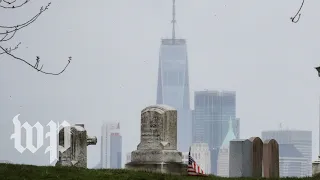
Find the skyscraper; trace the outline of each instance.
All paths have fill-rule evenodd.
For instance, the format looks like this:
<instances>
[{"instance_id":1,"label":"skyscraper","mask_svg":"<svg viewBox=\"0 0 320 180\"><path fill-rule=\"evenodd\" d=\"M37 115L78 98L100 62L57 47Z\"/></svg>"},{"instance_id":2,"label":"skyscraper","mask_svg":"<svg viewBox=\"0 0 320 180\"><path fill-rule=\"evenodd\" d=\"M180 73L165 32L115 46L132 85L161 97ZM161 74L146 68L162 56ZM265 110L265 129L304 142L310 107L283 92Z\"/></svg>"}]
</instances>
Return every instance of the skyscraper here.
<instances>
[{"instance_id":1,"label":"skyscraper","mask_svg":"<svg viewBox=\"0 0 320 180\"><path fill-rule=\"evenodd\" d=\"M203 91L195 91L194 104L195 108L192 114L193 119L192 122L192 143L203 142L208 143L211 153L212 163L211 167L212 169L210 173L217 174L217 163L219 150L227 134L229 125L229 120L231 120L233 132L236 138L238 139L240 135L239 132L240 119L236 117L236 91L212 91L207 90Z\"/></svg>"},{"instance_id":2,"label":"skyscraper","mask_svg":"<svg viewBox=\"0 0 320 180\"><path fill-rule=\"evenodd\" d=\"M173 107L177 109L178 115L177 129L178 131L178 150L183 152L184 151L188 151L189 147L191 144L191 115L189 98L189 85L188 64L187 47L185 39L176 39L175 36L175 0L173 2L172 39L162 39L161 44L159 56L158 78L157 93L157 97L156 104L165 104Z\"/></svg>"},{"instance_id":3,"label":"skyscraper","mask_svg":"<svg viewBox=\"0 0 320 180\"><path fill-rule=\"evenodd\" d=\"M103 124L102 128L101 147L101 168L106 168L119 169L121 168L122 158L122 137L120 134L120 123L116 122L112 123L107 123Z\"/></svg>"},{"instance_id":4,"label":"skyscraper","mask_svg":"<svg viewBox=\"0 0 320 180\"><path fill-rule=\"evenodd\" d=\"M236 138L239 138L239 124L240 119L236 117L236 91L212 91L206 90L204 91L196 91L194 100L195 108L193 112L192 139L193 143L200 142L205 142L209 144L210 148L219 148L224 140L229 128L229 120L232 119L232 127Z\"/></svg>"},{"instance_id":5,"label":"skyscraper","mask_svg":"<svg viewBox=\"0 0 320 180\"><path fill-rule=\"evenodd\" d=\"M279 163L280 177L305 177L308 170L308 159L303 156L296 147L292 144L279 144Z\"/></svg>"},{"instance_id":6,"label":"skyscraper","mask_svg":"<svg viewBox=\"0 0 320 180\"><path fill-rule=\"evenodd\" d=\"M205 174L209 174L211 173L211 169L210 154L209 147L207 143L195 143L191 145L190 152L193 159L194 159L204 172Z\"/></svg>"},{"instance_id":7,"label":"skyscraper","mask_svg":"<svg viewBox=\"0 0 320 180\"><path fill-rule=\"evenodd\" d=\"M271 139L275 139L278 143L279 145L284 144L292 144L303 156L305 158L308 160L307 165L307 167L303 173L304 176L311 176L312 174L312 133L311 131L295 130L276 130L272 131L263 131L262 134L262 140Z\"/></svg>"},{"instance_id":8,"label":"skyscraper","mask_svg":"<svg viewBox=\"0 0 320 180\"><path fill-rule=\"evenodd\" d=\"M126 163L132 162L131 161L131 152L130 152L126 154Z\"/></svg>"}]
</instances>

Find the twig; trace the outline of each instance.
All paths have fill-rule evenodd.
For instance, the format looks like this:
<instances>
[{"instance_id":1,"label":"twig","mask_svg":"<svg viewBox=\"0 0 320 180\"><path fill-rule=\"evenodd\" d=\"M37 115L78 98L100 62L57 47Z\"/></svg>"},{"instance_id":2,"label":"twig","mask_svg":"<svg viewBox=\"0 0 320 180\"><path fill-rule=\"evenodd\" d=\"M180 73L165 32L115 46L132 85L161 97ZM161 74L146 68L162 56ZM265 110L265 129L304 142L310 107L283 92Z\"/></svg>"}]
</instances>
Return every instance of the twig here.
<instances>
[{"instance_id":1,"label":"twig","mask_svg":"<svg viewBox=\"0 0 320 180\"><path fill-rule=\"evenodd\" d=\"M296 23L300 20L301 14L300 12L304 4L305 0L302 0L302 3L299 9L295 15L295 16L290 18L293 23ZM297 17L298 15L298 19Z\"/></svg>"},{"instance_id":2,"label":"twig","mask_svg":"<svg viewBox=\"0 0 320 180\"><path fill-rule=\"evenodd\" d=\"M21 7L29 2L30 2L30 0L26 0L22 3L18 5L14 5L16 1L17 0L9 1L11 2L4 0L0 0L0 7L3 8L8 9L12 9ZM2 2L7 3L5 4L9 5L11 6L6 6L1 4Z\"/></svg>"},{"instance_id":3,"label":"twig","mask_svg":"<svg viewBox=\"0 0 320 180\"><path fill-rule=\"evenodd\" d=\"M69 57L68 62L64 68L63 69L63 70L57 73L53 73L44 71L42 70L43 66L43 64L39 70L38 66L40 59L37 55L37 57L36 61L37 61L35 65L33 65L27 61L10 53L10 52L1 46L0 45L0 49L1 49L8 55L14 58L15 59L19 60L25 63L34 69L44 74L53 75L59 75L64 72L69 65L72 59L72 57Z\"/></svg>"},{"instance_id":4,"label":"twig","mask_svg":"<svg viewBox=\"0 0 320 180\"><path fill-rule=\"evenodd\" d=\"M6 30L6 32L0 32L0 35L3 35L17 31L23 28L24 28L32 23L37 20L37 19L41 14L47 10L49 9L47 8L51 5L51 1L47 6L43 7L43 5L40 9L40 12L38 13L32 18L28 21L22 24L13 26L1 26L0 24L0 28L9 29L14 29L12 30Z\"/></svg>"},{"instance_id":5,"label":"twig","mask_svg":"<svg viewBox=\"0 0 320 180\"><path fill-rule=\"evenodd\" d=\"M4 37L0 38L0 42L5 42L10 40L15 36L18 31L26 27L37 20L37 19L42 13L46 11L51 4L51 2L46 5L47 6L43 6L39 9L41 10L36 15L26 22L18 25L10 26L6 26L0 25L0 30L3 29L4 31L0 33L0 35L4 35L2 36ZM0 49L4 52L0 52L0 56L5 54L15 59L25 63L29 66L41 73L49 75L59 75L64 72L69 65L73 57L69 57L68 62L64 68L59 72L55 73L44 71L42 70L44 65L42 65L39 69L40 57L36 55L36 63L33 65L28 61L22 58L12 54L12 52L18 49L21 42L14 47L15 48L9 47L10 48L5 48L0 44ZM21 7L27 3L31 1L29 0L24 0L23 4L16 5L14 4L18 1L16 0L10 0L12 1L4 0L0 0L0 8L12 8L10 9ZM7 6L3 5L1 4L6 4Z\"/></svg>"},{"instance_id":6,"label":"twig","mask_svg":"<svg viewBox=\"0 0 320 180\"><path fill-rule=\"evenodd\" d=\"M11 52L18 49L19 47L20 44L21 46L21 42L19 43L13 48L9 47L10 48L5 48L6 51L5 51L1 53L0 54L0 55L5 54L6 54L6 52L12 53Z\"/></svg>"}]
</instances>

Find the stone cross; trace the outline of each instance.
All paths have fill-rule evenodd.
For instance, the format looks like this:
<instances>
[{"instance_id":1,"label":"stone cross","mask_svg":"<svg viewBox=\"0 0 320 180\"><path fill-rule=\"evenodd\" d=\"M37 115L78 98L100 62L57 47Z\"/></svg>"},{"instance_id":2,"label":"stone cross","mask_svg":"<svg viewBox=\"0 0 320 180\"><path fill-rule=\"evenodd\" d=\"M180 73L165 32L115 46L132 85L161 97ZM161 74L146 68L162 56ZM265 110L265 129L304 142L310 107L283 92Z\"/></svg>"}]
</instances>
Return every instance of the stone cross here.
<instances>
[{"instance_id":1,"label":"stone cross","mask_svg":"<svg viewBox=\"0 0 320 180\"><path fill-rule=\"evenodd\" d=\"M64 128L59 131L59 147L63 149L69 142L70 146L71 147L67 147L63 152L59 152L59 159L57 163L56 162L56 166L73 166L78 167L87 168L87 146L90 145L96 145L97 141L97 137L91 137L87 136L87 132L84 128L84 124L76 124L76 125Z\"/></svg>"},{"instance_id":2,"label":"stone cross","mask_svg":"<svg viewBox=\"0 0 320 180\"><path fill-rule=\"evenodd\" d=\"M165 105L154 105L146 108L141 111L141 131L140 142L137 147L137 150L131 153L131 162L126 164L126 168L136 170L146 170L154 172L166 173L179 174L185 174L187 171L186 166L182 162L182 153L177 151L177 110L169 106Z\"/></svg>"},{"instance_id":3,"label":"stone cross","mask_svg":"<svg viewBox=\"0 0 320 180\"><path fill-rule=\"evenodd\" d=\"M249 139L252 143L252 177L257 178L261 178L262 176L262 167L263 149L263 144L262 140L258 137L252 137Z\"/></svg>"},{"instance_id":4,"label":"stone cross","mask_svg":"<svg viewBox=\"0 0 320 180\"><path fill-rule=\"evenodd\" d=\"M277 141L273 139L268 139L270 140L265 140L263 143L263 173L265 178L279 178L279 147Z\"/></svg>"}]
</instances>

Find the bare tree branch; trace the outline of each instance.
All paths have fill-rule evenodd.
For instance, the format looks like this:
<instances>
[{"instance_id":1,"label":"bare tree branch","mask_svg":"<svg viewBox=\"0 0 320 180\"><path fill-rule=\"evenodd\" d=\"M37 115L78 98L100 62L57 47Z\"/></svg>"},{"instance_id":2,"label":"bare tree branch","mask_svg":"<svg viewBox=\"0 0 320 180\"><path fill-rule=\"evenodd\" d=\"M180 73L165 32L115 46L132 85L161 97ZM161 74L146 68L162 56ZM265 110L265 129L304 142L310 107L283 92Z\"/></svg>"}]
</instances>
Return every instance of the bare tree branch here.
<instances>
[{"instance_id":1,"label":"bare tree branch","mask_svg":"<svg viewBox=\"0 0 320 180\"><path fill-rule=\"evenodd\" d=\"M6 54L14 58L15 59L19 60L25 63L36 70L42 73L50 75L59 75L64 72L69 65L72 59L72 57L69 57L67 65L63 68L63 70L57 73L55 73L47 72L42 70L43 66L43 64L39 70L38 66L40 61L40 57L38 55L36 61L37 61L35 65L33 65L27 61L10 53L10 50L7 50L1 46L0 45L0 49L4 51L5 53Z\"/></svg>"},{"instance_id":2,"label":"bare tree branch","mask_svg":"<svg viewBox=\"0 0 320 180\"><path fill-rule=\"evenodd\" d=\"M29 0L23 0L25 1L20 4L16 5L15 4L17 0L9 1L4 0L0 0L0 7L3 8L9 9L10 8L12 9L21 7L29 2L31 1ZM6 5L1 5L4 4Z\"/></svg>"},{"instance_id":3,"label":"bare tree branch","mask_svg":"<svg viewBox=\"0 0 320 180\"><path fill-rule=\"evenodd\" d=\"M5 48L4 47L5 51L0 53L0 55L5 54L6 54L6 52L10 53L15 50L17 50L19 46L21 43L22 42L18 43L14 48L8 47L10 48Z\"/></svg>"},{"instance_id":4,"label":"bare tree branch","mask_svg":"<svg viewBox=\"0 0 320 180\"><path fill-rule=\"evenodd\" d=\"M290 18L293 23L297 23L300 19L301 15L300 11L301 11L304 4L305 0L302 0L302 3L299 9L295 15L295 16ZM298 19L297 17L298 15Z\"/></svg>"},{"instance_id":5,"label":"bare tree branch","mask_svg":"<svg viewBox=\"0 0 320 180\"><path fill-rule=\"evenodd\" d=\"M54 73L41 70L43 69L43 64L39 69L40 57L36 55L36 63L33 65L28 61L24 59L13 54L11 53L14 51L18 49L21 44L21 42L20 42L14 47L5 47L1 44L10 40L15 36L18 31L28 26L37 20L40 15L47 10L51 4L51 2L44 6L41 7L39 12L29 20L24 23L16 25L10 26L8 26L0 25L0 55L7 55L14 59L18 60L26 64L41 73L49 75L59 75L63 73L69 65L73 57L69 57L67 63L63 69L60 72ZM21 0L24 2L17 2L17 0L0 0L0 8L11 9L13 9L21 7L31 1L32 0Z\"/></svg>"}]
</instances>

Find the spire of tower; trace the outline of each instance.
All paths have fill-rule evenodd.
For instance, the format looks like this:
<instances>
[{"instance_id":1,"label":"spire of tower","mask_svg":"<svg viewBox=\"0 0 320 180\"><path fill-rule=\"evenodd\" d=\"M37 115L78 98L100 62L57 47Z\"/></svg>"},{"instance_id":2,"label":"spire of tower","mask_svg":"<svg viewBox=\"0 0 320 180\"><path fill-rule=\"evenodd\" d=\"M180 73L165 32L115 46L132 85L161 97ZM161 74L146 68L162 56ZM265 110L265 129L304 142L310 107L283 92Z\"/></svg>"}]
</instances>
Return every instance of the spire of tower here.
<instances>
[{"instance_id":1,"label":"spire of tower","mask_svg":"<svg viewBox=\"0 0 320 180\"><path fill-rule=\"evenodd\" d=\"M229 126L227 134L225 137L225 138L222 143L222 146L220 147L229 147L229 144L231 140L236 139L236 137L233 131L232 120L233 122L231 115L229 121Z\"/></svg>"},{"instance_id":2,"label":"spire of tower","mask_svg":"<svg viewBox=\"0 0 320 180\"><path fill-rule=\"evenodd\" d=\"M175 22L176 24L175 15L175 0L172 0L173 4L172 11L172 18L173 18L171 22L173 26L172 27L172 38L174 41L175 37Z\"/></svg>"}]
</instances>

